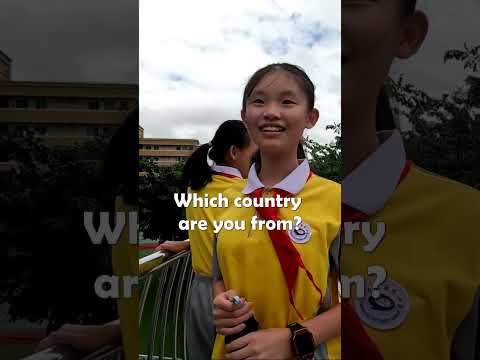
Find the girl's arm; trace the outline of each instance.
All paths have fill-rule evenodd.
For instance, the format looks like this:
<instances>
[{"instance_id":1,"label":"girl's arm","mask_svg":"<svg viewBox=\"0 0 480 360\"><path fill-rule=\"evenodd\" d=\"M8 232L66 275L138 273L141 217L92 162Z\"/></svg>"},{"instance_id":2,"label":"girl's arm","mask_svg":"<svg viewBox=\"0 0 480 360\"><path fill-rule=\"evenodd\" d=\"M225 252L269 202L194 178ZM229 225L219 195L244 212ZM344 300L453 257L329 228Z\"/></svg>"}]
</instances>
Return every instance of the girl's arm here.
<instances>
[{"instance_id":1,"label":"girl's arm","mask_svg":"<svg viewBox=\"0 0 480 360\"><path fill-rule=\"evenodd\" d=\"M190 248L190 241L191 240L188 239L181 241L167 241L161 244L155 248L155 251L159 251L162 250L167 251L173 254L175 254L185 250L189 250Z\"/></svg>"},{"instance_id":2,"label":"girl's arm","mask_svg":"<svg viewBox=\"0 0 480 360\"><path fill-rule=\"evenodd\" d=\"M225 350L231 359L261 358L282 359L288 359L292 357L291 336L291 331L287 328L273 328L269 329L264 329L251 333L236 340L225 346ZM302 325L308 328L314 337L315 347L333 338L340 336L341 331L341 305L339 304L312 319L305 321Z\"/></svg>"},{"instance_id":3,"label":"girl's arm","mask_svg":"<svg viewBox=\"0 0 480 360\"><path fill-rule=\"evenodd\" d=\"M304 326L311 332L314 338L315 343L315 347L316 347L325 342L341 335L341 305L337 304L332 308L313 318L305 321L301 324Z\"/></svg>"}]
</instances>

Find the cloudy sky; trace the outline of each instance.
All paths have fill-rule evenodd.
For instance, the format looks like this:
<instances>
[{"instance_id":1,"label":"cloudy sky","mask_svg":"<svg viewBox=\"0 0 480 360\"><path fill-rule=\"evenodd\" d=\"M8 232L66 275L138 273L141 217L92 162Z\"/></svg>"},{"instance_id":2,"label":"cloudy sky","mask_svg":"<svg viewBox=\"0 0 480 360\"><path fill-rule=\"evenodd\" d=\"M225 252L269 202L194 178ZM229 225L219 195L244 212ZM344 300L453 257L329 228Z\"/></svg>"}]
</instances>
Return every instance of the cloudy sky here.
<instances>
[{"instance_id":1,"label":"cloudy sky","mask_svg":"<svg viewBox=\"0 0 480 360\"><path fill-rule=\"evenodd\" d=\"M320 141L325 141L332 137L324 129L327 124L340 121L340 11L340 1L296 0L234 0L226 2L221 0L201 1L176 0L167 3L156 0L140 0L139 24L140 28L140 100L141 120L146 136L198 138L201 142L209 141L220 123L228 119L239 119L242 92L248 78L256 69L273 62L290 62L303 66L317 87L316 96L321 118L315 129L307 134Z\"/></svg>"},{"instance_id":2,"label":"cloudy sky","mask_svg":"<svg viewBox=\"0 0 480 360\"><path fill-rule=\"evenodd\" d=\"M330 137L324 130L325 124L340 120L340 0L231 0L227 1L214 0L200 1L186 0L140 0L140 8L137 0L44 0L35 2L30 0L3 0L0 15L0 49L13 59L13 80L137 83L140 75L141 107L142 122L148 135L158 137L194 137L207 142L216 128L223 120L239 117L242 88L251 74L260 67L274 61L290 61L303 66L317 85L317 104L321 113L320 123L310 135L322 141ZM452 48L461 48L464 42L474 45L479 44L478 23L480 4L479 0L455 0L455 6L448 0L419 0L430 18L430 33L420 53L411 60L399 62L394 66L394 73L405 73L406 79L433 94L450 91L460 84L466 75L461 66L455 63L444 64L442 60L445 51Z\"/></svg>"},{"instance_id":3,"label":"cloudy sky","mask_svg":"<svg viewBox=\"0 0 480 360\"><path fill-rule=\"evenodd\" d=\"M12 59L12 79L20 81L92 82L129 83L138 83L138 0L79 0L44 0L40 1L22 0L2 0L0 12L0 49Z\"/></svg>"},{"instance_id":4,"label":"cloudy sky","mask_svg":"<svg viewBox=\"0 0 480 360\"><path fill-rule=\"evenodd\" d=\"M429 33L423 46L417 55L406 61L400 61L395 64L392 70L394 74L404 73L406 79L433 95L440 95L445 92L450 92L460 85L468 74L460 63L454 62L443 63L443 57L446 51L452 49L462 49L464 42L471 46L480 44L478 21L480 14L480 2L476 0L456 0L454 6L451 1L443 0L418 0L419 8L427 14L429 19Z\"/></svg>"}]
</instances>

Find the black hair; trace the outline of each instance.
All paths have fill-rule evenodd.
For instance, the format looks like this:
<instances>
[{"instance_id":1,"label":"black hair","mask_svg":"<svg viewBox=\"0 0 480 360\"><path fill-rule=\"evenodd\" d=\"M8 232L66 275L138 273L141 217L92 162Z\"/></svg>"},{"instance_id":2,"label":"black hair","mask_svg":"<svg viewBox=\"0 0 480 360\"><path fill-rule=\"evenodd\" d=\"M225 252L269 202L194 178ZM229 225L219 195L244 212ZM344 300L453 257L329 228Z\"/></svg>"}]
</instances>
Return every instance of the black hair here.
<instances>
[{"instance_id":1,"label":"black hair","mask_svg":"<svg viewBox=\"0 0 480 360\"><path fill-rule=\"evenodd\" d=\"M416 7L417 3L417 0L402 0L403 2L403 10L405 15L410 16L408 15L413 15L415 12Z\"/></svg>"},{"instance_id":2,"label":"black hair","mask_svg":"<svg viewBox=\"0 0 480 360\"><path fill-rule=\"evenodd\" d=\"M394 120L392 108L391 108L389 96L385 85L381 90L379 95L377 99L376 112L376 130L379 131L390 130L394 130L396 127Z\"/></svg>"},{"instance_id":3,"label":"black hair","mask_svg":"<svg viewBox=\"0 0 480 360\"><path fill-rule=\"evenodd\" d=\"M224 162L227 153L232 144L241 150L250 145L250 138L247 130L243 122L239 120L228 120L220 125L210 143L204 144L197 148L194 153L190 156L185 164L183 171L183 180L186 187L190 187L193 190L199 190L209 183L212 179L212 172L210 167L207 162L207 154L210 149L209 157L217 164Z\"/></svg>"},{"instance_id":4,"label":"black hair","mask_svg":"<svg viewBox=\"0 0 480 360\"><path fill-rule=\"evenodd\" d=\"M105 183L114 196L122 196L125 202L133 205L137 203L137 194L139 167L138 136L139 126L139 110L138 107L129 113L124 121L112 137L107 149L104 165Z\"/></svg>"},{"instance_id":5,"label":"black hair","mask_svg":"<svg viewBox=\"0 0 480 360\"><path fill-rule=\"evenodd\" d=\"M274 71L282 70L287 72L294 76L307 98L307 105L309 110L313 110L315 99L315 86L304 70L299 66L287 63L273 63L258 70L251 76L246 85L243 94L242 109L245 110L248 97L250 96L254 89L263 78L268 74Z\"/></svg>"}]
</instances>

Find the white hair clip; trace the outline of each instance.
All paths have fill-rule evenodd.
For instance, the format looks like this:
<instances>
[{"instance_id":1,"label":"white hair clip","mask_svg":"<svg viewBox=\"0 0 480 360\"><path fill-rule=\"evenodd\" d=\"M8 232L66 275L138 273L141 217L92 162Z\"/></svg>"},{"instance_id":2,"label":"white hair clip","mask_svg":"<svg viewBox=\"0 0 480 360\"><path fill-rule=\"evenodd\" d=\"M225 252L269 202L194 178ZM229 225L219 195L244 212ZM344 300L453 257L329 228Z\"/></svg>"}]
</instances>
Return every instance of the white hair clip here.
<instances>
[{"instance_id":1,"label":"white hair clip","mask_svg":"<svg viewBox=\"0 0 480 360\"><path fill-rule=\"evenodd\" d=\"M212 168L214 165L215 167L215 161L211 159L209 155L210 155L210 151L212 150L212 146L213 147L211 142L208 143L209 147L207 154L206 160L209 167Z\"/></svg>"}]
</instances>

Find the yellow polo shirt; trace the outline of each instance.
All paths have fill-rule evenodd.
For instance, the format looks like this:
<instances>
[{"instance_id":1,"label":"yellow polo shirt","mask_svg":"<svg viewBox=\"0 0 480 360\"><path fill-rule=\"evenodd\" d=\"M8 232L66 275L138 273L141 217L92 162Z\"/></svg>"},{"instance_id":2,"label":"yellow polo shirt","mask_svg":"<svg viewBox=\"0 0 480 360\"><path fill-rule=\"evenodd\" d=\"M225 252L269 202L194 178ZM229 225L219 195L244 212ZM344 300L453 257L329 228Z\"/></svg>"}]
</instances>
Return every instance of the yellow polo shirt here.
<instances>
[{"instance_id":1,"label":"yellow polo shirt","mask_svg":"<svg viewBox=\"0 0 480 360\"><path fill-rule=\"evenodd\" d=\"M189 234L192 262L192 267L195 272L200 275L211 277L212 258L213 230L213 221L218 219L228 209L223 207L197 207L189 206L186 210L186 216L187 220L207 220L208 226L208 230L189 230ZM229 205L233 204L233 199L237 196L241 196L241 190L245 184L245 180L240 177L233 178L222 175L213 174L212 181L199 191L187 190L191 193L195 192L198 196L203 197L207 195L211 198L222 194L229 199Z\"/></svg>"},{"instance_id":2,"label":"yellow polo shirt","mask_svg":"<svg viewBox=\"0 0 480 360\"><path fill-rule=\"evenodd\" d=\"M245 220L246 230L219 231L217 246L217 258L220 271L223 277L226 289L234 289L241 295L253 303L255 316L261 329L274 328L285 328L290 322L302 322L290 303L287 286L281 267L267 230L252 230L250 222L257 211L253 208L240 208L232 207L225 214L224 219ZM293 220L295 216L301 216L303 224L307 224L310 229L310 236L308 241L301 243L292 241L300 254L304 263L325 296L327 289L330 264L329 259L329 249L339 230L340 222L340 185L314 175L307 181L309 173L308 163L303 163L276 188L282 188L295 194L294 196L303 199L299 209L294 211L290 208L279 208L280 219ZM320 304L320 296L302 269L299 269L294 294L294 304L306 320L317 316ZM329 341L326 345L329 358L340 359L340 338ZM217 334L213 355L214 359L224 359L224 337ZM243 193L253 190L259 181L251 169L247 186Z\"/></svg>"},{"instance_id":3,"label":"yellow polo shirt","mask_svg":"<svg viewBox=\"0 0 480 360\"><path fill-rule=\"evenodd\" d=\"M120 236L118 243L112 246L112 260L114 276L120 276L119 287L121 296L117 301L125 358L127 360L133 360L138 358L138 326L139 322L138 317L139 305L138 301L139 297L139 291L138 286L133 286L132 296L128 298L122 297L123 291L123 283L122 276L138 276L138 245L129 243L129 227L138 225L129 223L128 212L138 211L137 208L124 202L123 198L119 196L116 200L116 212L126 212L126 224Z\"/></svg>"},{"instance_id":4,"label":"yellow polo shirt","mask_svg":"<svg viewBox=\"0 0 480 360\"><path fill-rule=\"evenodd\" d=\"M403 181L397 186L399 175L405 162L405 154L400 135L394 131L382 144L375 154L369 159L342 184L342 194L344 202L370 215L369 223L385 223L385 233L377 248L367 253L362 249L367 243L365 236L355 231L352 245L342 244L341 272L350 277L359 274L366 278L368 266L381 265L386 271L387 279L380 287L381 298L375 300L368 294L362 300L356 296L356 291L352 291L352 303L368 334L378 347L385 359L402 360L409 358L438 360L454 358L463 359L473 359L476 345L475 329L479 329L478 316L470 316L479 310L480 268L480 238L477 227L480 216L480 191L428 172L414 165ZM385 171L390 166L392 171Z\"/></svg>"}]
</instances>

